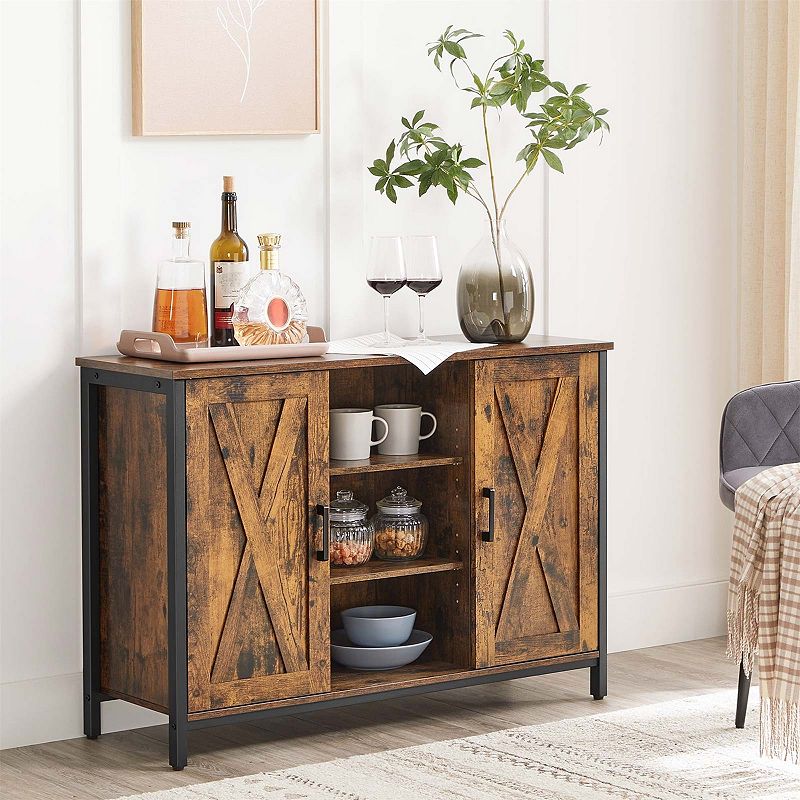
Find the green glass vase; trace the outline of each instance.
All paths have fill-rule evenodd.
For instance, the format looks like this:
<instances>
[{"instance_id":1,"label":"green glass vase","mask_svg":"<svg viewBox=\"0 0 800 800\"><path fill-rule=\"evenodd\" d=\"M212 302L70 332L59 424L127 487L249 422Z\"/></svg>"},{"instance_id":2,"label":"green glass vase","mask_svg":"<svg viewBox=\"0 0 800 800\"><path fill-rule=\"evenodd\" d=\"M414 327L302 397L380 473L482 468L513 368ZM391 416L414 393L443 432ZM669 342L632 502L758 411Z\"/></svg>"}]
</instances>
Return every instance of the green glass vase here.
<instances>
[{"instance_id":1,"label":"green glass vase","mask_svg":"<svg viewBox=\"0 0 800 800\"><path fill-rule=\"evenodd\" d=\"M498 231L492 226L465 258L460 270L457 289L457 307L460 326L466 338L473 342L490 343L510 343L522 341L529 334L534 314L534 286L530 266L523 253L507 236L505 222L501 222Z\"/></svg>"}]
</instances>

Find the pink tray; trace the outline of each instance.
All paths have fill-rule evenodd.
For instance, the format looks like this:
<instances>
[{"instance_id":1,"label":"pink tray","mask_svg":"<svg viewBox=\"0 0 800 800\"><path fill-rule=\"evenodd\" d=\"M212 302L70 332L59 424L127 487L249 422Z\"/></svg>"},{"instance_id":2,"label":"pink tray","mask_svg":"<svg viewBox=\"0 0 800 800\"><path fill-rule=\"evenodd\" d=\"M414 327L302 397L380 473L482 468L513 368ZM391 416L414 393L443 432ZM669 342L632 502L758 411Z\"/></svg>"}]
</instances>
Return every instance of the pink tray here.
<instances>
[{"instance_id":1,"label":"pink tray","mask_svg":"<svg viewBox=\"0 0 800 800\"><path fill-rule=\"evenodd\" d=\"M304 343L281 345L257 345L245 347L198 347L182 344L176 344L169 334L143 331L122 330L117 347L120 353L127 356L174 362L211 362L313 357L326 354L328 346L323 328L308 326L307 330L309 341Z\"/></svg>"}]
</instances>

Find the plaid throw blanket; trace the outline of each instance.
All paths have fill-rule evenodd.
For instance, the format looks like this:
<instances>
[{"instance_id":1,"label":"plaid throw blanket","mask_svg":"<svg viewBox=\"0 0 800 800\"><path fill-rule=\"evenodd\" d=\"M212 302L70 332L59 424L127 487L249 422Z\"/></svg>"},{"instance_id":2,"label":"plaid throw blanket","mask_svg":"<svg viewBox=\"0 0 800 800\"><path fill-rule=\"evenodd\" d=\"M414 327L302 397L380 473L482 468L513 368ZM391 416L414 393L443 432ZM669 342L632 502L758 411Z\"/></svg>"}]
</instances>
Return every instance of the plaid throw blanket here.
<instances>
[{"instance_id":1,"label":"plaid throw blanket","mask_svg":"<svg viewBox=\"0 0 800 800\"><path fill-rule=\"evenodd\" d=\"M746 674L750 675L756 654L758 658L761 699L760 739L762 755L797 762L800 755L800 463L770 468L746 482L735 493L735 517L728 598L728 657L743 664Z\"/></svg>"}]
</instances>

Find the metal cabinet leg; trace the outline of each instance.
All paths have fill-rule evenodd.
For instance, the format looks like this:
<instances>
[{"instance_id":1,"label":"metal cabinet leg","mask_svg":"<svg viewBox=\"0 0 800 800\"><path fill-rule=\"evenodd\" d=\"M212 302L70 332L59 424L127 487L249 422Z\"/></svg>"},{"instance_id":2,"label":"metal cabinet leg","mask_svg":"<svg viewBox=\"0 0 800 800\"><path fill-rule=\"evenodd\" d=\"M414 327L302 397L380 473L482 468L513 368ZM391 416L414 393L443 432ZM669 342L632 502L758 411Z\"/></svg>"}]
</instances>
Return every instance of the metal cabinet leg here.
<instances>
[{"instance_id":1,"label":"metal cabinet leg","mask_svg":"<svg viewBox=\"0 0 800 800\"><path fill-rule=\"evenodd\" d=\"M748 704L751 676L746 676L743 664L740 665L738 684L738 691L735 724L736 728L744 728Z\"/></svg>"},{"instance_id":2,"label":"metal cabinet leg","mask_svg":"<svg viewBox=\"0 0 800 800\"><path fill-rule=\"evenodd\" d=\"M183 720L174 720L170 717L169 740L169 762L174 770L182 770L186 767L188 755L187 732L187 726L185 716Z\"/></svg>"},{"instance_id":3,"label":"metal cabinet leg","mask_svg":"<svg viewBox=\"0 0 800 800\"><path fill-rule=\"evenodd\" d=\"M98 519L98 386L90 382L90 373L84 368L81 372L81 424L82 448L81 469L82 491L82 615L83 637L83 690L84 732L87 738L96 739L101 732L99 681L99 544Z\"/></svg>"},{"instance_id":4,"label":"metal cabinet leg","mask_svg":"<svg viewBox=\"0 0 800 800\"><path fill-rule=\"evenodd\" d=\"M590 692L595 700L599 700L605 698L607 694L607 658L604 653L600 655L599 665L590 667Z\"/></svg>"},{"instance_id":5,"label":"metal cabinet leg","mask_svg":"<svg viewBox=\"0 0 800 800\"><path fill-rule=\"evenodd\" d=\"M188 698L187 652L188 648L187 619L187 584L186 479L185 386L183 382L175 381L169 385L167 395L167 473L168 483L167 502L168 524L168 632L169 758L172 769L181 770L187 765Z\"/></svg>"},{"instance_id":6,"label":"metal cabinet leg","mask_svg":"<svg viewBox=\"0 0 800 800\"><path fill-rule=\"evenodd\" d=\"M590 692L595 700L603 699L607 694L607 559L607 472L607 353L603 351L598 354L598 534L598 550L597 559L598 581L598 648L600 652L597 666L590 667Z\"/></svg>"}]
</instances>

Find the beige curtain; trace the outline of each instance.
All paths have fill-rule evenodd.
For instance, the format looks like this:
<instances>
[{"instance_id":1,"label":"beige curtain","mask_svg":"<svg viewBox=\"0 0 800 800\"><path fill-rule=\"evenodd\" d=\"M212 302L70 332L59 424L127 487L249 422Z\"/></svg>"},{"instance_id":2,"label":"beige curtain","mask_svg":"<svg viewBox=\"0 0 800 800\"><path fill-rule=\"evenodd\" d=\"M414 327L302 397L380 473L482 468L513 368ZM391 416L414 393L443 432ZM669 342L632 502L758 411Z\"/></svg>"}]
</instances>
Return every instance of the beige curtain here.
<instances>
[{"instance_id":1,"label":"beige curtain","mask_svg":"<svg viewBox=\"0 0 800 800\"><path fill-rule=\"evenodd\" d=\"M800 0L741 0L739 24L739 379L742 387L800 377L800 140L798 91L800 83Z\"/></svg>"}]
</instances>

